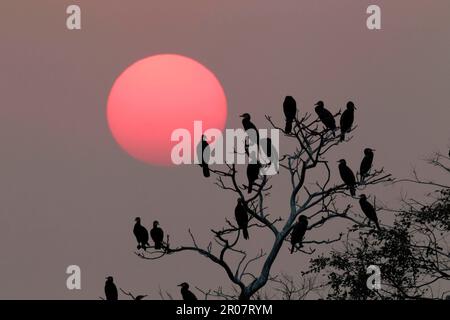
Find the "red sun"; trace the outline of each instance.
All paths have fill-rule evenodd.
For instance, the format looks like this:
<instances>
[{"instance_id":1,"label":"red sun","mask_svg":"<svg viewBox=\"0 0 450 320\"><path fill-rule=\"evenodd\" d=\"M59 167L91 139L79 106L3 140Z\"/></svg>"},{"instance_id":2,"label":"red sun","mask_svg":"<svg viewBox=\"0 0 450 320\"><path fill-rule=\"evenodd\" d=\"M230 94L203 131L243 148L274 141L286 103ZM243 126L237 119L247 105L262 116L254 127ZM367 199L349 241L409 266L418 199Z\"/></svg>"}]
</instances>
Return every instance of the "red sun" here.
<instances>
[{"instance_id":1,"label":"red sun","mask_svg":"<svg viewBox=\"0 0 450 320\"><path fill-rule=\"evenodd\" d=\"M171 142L171 135L174 130L182 128L187 129L194 138L193 128L195 120L202 121L203 132L210 128L224 129L227 115L227 105L224 91L220 83L213 73L197 61L183 56L171 54L163 54L149 57L136 62L130 66L116 79L109 96L107 108L107 118L110 129L117 143L129 154L135 158L150 164L159 165L171 165L171 151L173 146L179 142Z\"/></svg>"}]
</instances>

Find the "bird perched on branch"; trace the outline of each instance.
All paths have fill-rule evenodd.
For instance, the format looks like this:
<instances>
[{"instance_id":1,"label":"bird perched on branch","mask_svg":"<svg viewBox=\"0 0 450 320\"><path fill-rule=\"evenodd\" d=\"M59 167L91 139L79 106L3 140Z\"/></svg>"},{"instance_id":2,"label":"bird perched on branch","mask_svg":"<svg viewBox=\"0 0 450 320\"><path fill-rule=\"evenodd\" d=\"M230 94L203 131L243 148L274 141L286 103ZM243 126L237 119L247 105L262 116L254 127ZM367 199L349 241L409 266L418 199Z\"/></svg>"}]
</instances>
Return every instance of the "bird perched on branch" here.
<instances>
[{"instance_id":1,"label":"bird perched on branch","mask_svg":"<svg viewBox=\"0 0 450 320\"><path fill-rule=\"evenodd\" d=\"M369 148L365 148L364 151L364 157L362 161L360 166L360 170L361 180L365 180L364 179L368 174L370 170L372 167L374 156L374 152L375 150Z\"/></svg>"},{"instance_id":2,"label":"bird perched on branch","mask_svg":"<svg viewBox=\"0 0 450 320\"><path fill-rule=\"evenodd\" d=\"M197 148L197 152L198 158L200 162L200 166L202 167L204 177L209 177L210 175L209 165L208 165L210 157L210 148L205 135L202 135L202 139Z\"/></svg>"},{"instance_id":3,"label":"bird perched on branch","mask_svg":"<svg viewBox=\"0 0 450 320\"><path fill-rule=\"evenodd\" d=\"M235 208L235 218L240 229L242 229L244 239L249 239L248 228L248 223L249 221L247 211L245 206L241 198L238 198L236 207Z\"/></svg>"},{"instance_id":4,"label":"bird perched on branch","mask_svg":"<svg viewBox=\"0 0 450 320\"><path fill-rule=\"evenodd\" d=\"M359 202L360 204L361 209L365 215L370 221L374 222L378 230L381 230L376 212L376 211L373 205L368 201L366 196L365 194L361 194Z\"/></svg>"},{"instance_id":5,"label":"bird perched on branch","mask_svg":"<svg viewBox=\"0 0 450 320\"><path fill-rule=\"evenodd\" d=\"M259 148L259 134L258 130L255 125L251 122L251 118L250 114L246 113L245 113L239 116L243 118L242 123L245 131L246 131L249 138L249 144L254 145L252 144L256 144Z\"/></svg>"},{"instance_id":6,"label":"bird perched on branch","mask_svg":"<svg viewBox=\"0 0 450 320\"><path fill-rule=\"evenodd\" d=\"M331 112L324 107L324 102L322 101L318 101L315 105L315 111L321 121L325 126L327 129L332 131L333 135L335 137L336 123L335 119Z\"/></svg>"},{"instance_id":7,"label":"bird perched on branch","mask_svg":"<svg viewBox=\"0 0 450 320\"><path fill-rule=\"evenodd\" d=\"M158 228L159 223L158 221L154 221L153 223L153 227L150 232L151 237L155 244L155 249L157 250L162 249L163 243L164 234L163 230L159 227Z\"/></svg>"},{"instance_id":8,"label":"bird perched on branch","mask_svg":"<svg viewBox=\"0 0 450 320\"><path fill-rule=\"evenodd\" d=\"M113 277L112 276L108 276L106 279L104 290L105 292L106 300L111 300L113 301L118 300L118 291L116 286L113 281Z\"/></svg>"},{"instance_id":9,"label":"bird perched on branch","mask_svg":"<svg viewBox=\"0 0 450 320\"><path fill-rule=\"evenodd\" d=\"M304 215L300 215L298 219L298 221L293 228L292 232L291 233L291 243L292 245L291 250L291 254L293 253L295 248L297 244L301 247L302 242L308 226L308 220L306 216Z\"/></svg>"},{"instance_id":10,"label":"bird perched on branch","mask_svg":"<svg viewBox=\"0 0 450 320\"><path fill-rule=\"evenodd\" d=\"M340 175L343 181L347 186L349 189L352 196L355 196L356 192L356 180L355 176L353 172L347 165L345 160L343 159L342 159L338 161L339 163L339 169Z\"/></svg>"},{"instance_id":11,"label":"bird perched on branch","mask_svg":"<svg viewBox=\"0 0 450 320\"><path fill-rule=\"evenodd\" d=\"M247 171L248 185L248 193L251 193L253 189L253 185L258 178L259 176L259 172L261 168L261 164L255 157L254 153L252 153L252 157L249 158L249 163L247 167Z\"/></svg>"},{"instance_id":12,"label":"bird perched on branch","mask_svg":"<svg viewBox=\"0 0 450 320\"><path fill-rule=\"evenodd\" d=\"M354 119L354 111L356 108L353 102L349 101L346 106L346 110L343 113L340 119L340 125L341 133L340 140L343 141L345 140L345 134L350 131L353 125Z\"/></svg>"},{"instance_id":13,"label":"bird perched on branch","mask_svg":"<svg viewBox=\"0 0 450 320\"><path fill-rule=\"evenodd\" d=\"M182 283L177 286L181 287L181 294L184 301L191 302L196 301L198 300L196 296L189 290L189 284L185 282Z\"/></svg>"},{"instance_id":14,"label":"bird perched on branch","mask_svg":"<svg viewBox=\"0 0 450 320\"><path fill-rule=\"evenodd\" d=\"M284 101L283 104L283 109L286 121L285 129L285 133L287 134L291 133L292 129L292 124L295 119L297 111L297 107L296 100L291 96L286 96Z\"/></svg>"},{"instance_id":15,"label":"bird perched on branch","mask_svg":"<svg viewBox=\"0 0 450 320\"><path fill-rule=\"evenodd\" d=\"M141 224L141 218L136 216L135 220L135 224L133 230L133 232L135 236L138 243L137 248L138 250L142 248L144 250L150 246L148 242L149 238L149 234L147 229L143 226Z\"/></svg>"}]
</instances>

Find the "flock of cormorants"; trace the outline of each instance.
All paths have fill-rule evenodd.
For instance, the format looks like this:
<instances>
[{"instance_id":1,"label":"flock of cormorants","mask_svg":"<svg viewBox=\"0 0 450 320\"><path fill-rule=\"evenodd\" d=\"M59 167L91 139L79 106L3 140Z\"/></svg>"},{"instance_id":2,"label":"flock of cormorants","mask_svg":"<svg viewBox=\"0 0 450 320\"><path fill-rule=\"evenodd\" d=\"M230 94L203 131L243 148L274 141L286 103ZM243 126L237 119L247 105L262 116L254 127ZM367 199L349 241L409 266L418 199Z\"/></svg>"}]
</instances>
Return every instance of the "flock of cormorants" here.
<instances>
[{"instance_id":1,"label":"flock of cormorants","mask_svg":"<svg viewBox=\"0 0 450 320\"><path fill-rule=\"evenodd\" d=\"M159 221L153 221L153 227L149 232L141 223L141 219L136 217L133 232L136 238L138 250L150 248L149 239L149 233L156 250L164 250L164 232L159 226ZM303 239L308 228L308 218L304 215L300 215L291 232L290 242L292 246L290 252L294 252L296 248L301 248ZM286 121L284 133L291 134L297 114L297 102L292 96L286 96L282 106ZM334 137L337 129L335 117L325 106L323 101L318 101L315 105L315 112L326 129L331 131ZM248 227L249 219L248 212L245 201L239 197L235 210L235 217L238 227L242 231L244 239L249 239ZM356 187L358 183L354 173L347 165L346 160L341 159L338 166L340 177L350 192L351 196L356 196ZM344 141L346 134L352 130L355 106L350 100L340 118L340 141ZM367 218L374 223L378 230L381 230L375 208L367 199L366 194L361 194L359 200L360 207ZM375 149L365 148L364 157L360 166L360 177L361 183L367 177L372 167ZM257 161L250 161L246 171L248 182L248 193L252 193L254 184L258 180L261 164ZM259 135L256 126L252 123L250 114L245 113L241 115L244 131L252 130L256 135L249 135L249 143L257 143L259 148ZM206 151L209 146L204 135L199 146L202 153L200 163L204 177L210 177L210 170L208 165L209 155ZM113 281L113 277L107 277L105 285L106 300L117 300L118 296L116 287ZM190 291L188 283L184 282L180 286L183 300L190 301L197 300L196 296ZM248 156L253 157L254 153Z\"/></svg>"}]
</instances>

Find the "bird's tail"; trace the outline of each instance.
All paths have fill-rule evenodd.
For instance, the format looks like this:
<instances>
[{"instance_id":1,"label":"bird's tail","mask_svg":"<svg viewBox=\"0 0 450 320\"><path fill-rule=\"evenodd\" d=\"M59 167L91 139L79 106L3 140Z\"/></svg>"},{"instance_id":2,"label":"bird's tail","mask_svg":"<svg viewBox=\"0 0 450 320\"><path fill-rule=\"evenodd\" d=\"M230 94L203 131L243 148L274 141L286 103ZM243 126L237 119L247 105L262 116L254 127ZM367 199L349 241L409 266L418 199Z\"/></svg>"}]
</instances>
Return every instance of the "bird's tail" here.
<instances>
[{"instance_id":1,"label":"bird's tail","mask_svg":"<svg viewBox=\"0 0 450 320\"><path fill-rule=\"evenodd\" d=\"M243 235L244 239L248 240L249 239L249 235L248 230L247 228L243 228Z\"/></svg>"},{"instance_id":2,"label":"bird's tail","mask_svg":"<svg viewBox=\"0 0 450 320\"><path fill-rule=\"evenodd\" d=\"M350 192L352 196L355 196L356 194L356 190L354 186L351 186L350 188Z\"/></svg>"},{"instance_id":3,"label":"bird's tail","mask_svg":"<svg viewBox=\"0 0 450 320\"><path fill-rule=\"evenodd\" d=\"M202 166L203 172L204 177L210 177L210 173L209 166L207 164L203 164Z\"/></svg>"},{"instance_id":4,"label":"bird's tail","mask_svg":"<svg viewBox=\"0 0 450 320\"><path fill-rule=\"evenodd\" d=\"M285 133L287 134L291 133L292 129L292 126L293 120L286 120Z\"/></svg>"},{"instance_id":5,"label":"bird's tail","mask_svg":"<svg viewBox=\"0 0 450 320\"><path fill-rule=\"evenodd\" d=\"M379 224L378 220L375 220L375 223L378 230L381 231L381 228Z\"/></svg>"},{"instance_id":6,"label":"bird's tail","mask_svg":"<svg viewBox=\"0 0 450 320\"><path fill-rule=\"evenodd\" d=\"M141 245L139 243L137 246L138 251L139 250L141 249Z\"/></svg>"},{"instance_id":7,"label":"bird's tail","mask_svg":"<svg viewBox=\"0 0 450 320\"><path fill-rule=\"evenodd\" d=\"M160 242L155 242L155 250L158 250L162 248L162 243Z\"/></svg>"},{"instance_id":8,"label":"bird's tail","mask_svg":"<svg viewBox=\"0 0 450 320\"><path fill-rule=\"evenodd\" d=\"M336 134L335 129L331 129L333 136L334 137L336 137Z\"/></svg>"},{"instance_id":9,"label":"bird's tail","mask_svg":"<svg viewBox=\"0 0 450 320\"><path fill-rule=\"evenodd\" d=\"M248 191L249 195L252 191L253 185L253 182L249 182Z\"/></svg>"},{"instance_id":10,"label":"bird's tail","mask_svg":"<svg viewBox=\"0 0 450 320\"><path fill-rule=\"evenodd\" d=\"M342 131L340 135L340 141L344 141L345 139L345 131Z\"/></svg>"},{"instance_id":11,"label":"bird's tail","mask_svg":"<svg viewBox=\"0 0 450 320\"><path fill-rule=\"evenodd\" d=\"M293 243L291 249L290 253L293 254L295 247L295 246Z\"/></svg>"}]
</instances>

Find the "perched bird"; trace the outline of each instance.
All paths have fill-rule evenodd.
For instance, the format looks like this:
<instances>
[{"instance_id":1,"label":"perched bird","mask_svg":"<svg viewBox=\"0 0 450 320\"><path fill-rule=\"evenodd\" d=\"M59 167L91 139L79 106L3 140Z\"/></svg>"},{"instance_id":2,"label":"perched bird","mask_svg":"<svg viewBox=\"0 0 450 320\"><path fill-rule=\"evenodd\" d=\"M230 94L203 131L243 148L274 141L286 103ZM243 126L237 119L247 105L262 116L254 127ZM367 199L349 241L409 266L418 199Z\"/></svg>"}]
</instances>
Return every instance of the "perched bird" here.
<instances>
[{"instance_id":1,"label":"perched bird","mask_svg":"<svg viewBox=\"0 0 450 320\"><path fill-rule=\"evenodd\" d=\"M346 109L343 113L340 119L340 123L341 135L340 140L343 141L345 140L345 134L350 131L353 125L354 119L354 110L357 108L353 105L355 104L351 101L347 103Z\"/></svg>"},{"instance_id":2,"label":"perched bird","mask_svg":"<svg viewBox=\"0 0 450 320\"><path fill-rule=\"evenodd\" d=\"M336 123L335 119L331 112L324 107L324 102L322 101L318 101L315 105L315 111L322 123L324 124L326 128L332 131L333 135L335 137Z\"/></svg>"},{"instance_id":3,"label":"perched bird","mask_svg":"<svg viewBox=\"0 0 450 320\"><path fill-rule=\"evenodd\" d=\"M189 290L189 284L185 282L184 282L177 286L181 287L181 294L184 301L192 302L198 300L196 296Z\"/></svg>"},{"instance_id":4,"label":"perched bird","mask_svg":"<svg viewBox=\"0 0 450 320\"><path fill-rule=\"evenodd\" d=\"M149 234L147 229L143 226L141 224L141 218L136 216L135 220L135 224L133 230L133 232L135 236L138 243L137 247L138 251L141 248L145 250L147 247L151 247L150 246L148 242L149 238Z\"/></svg>"},{"instance_id":5,"label":"perched bird","mask_svg":"<svg viewBox=\"0 0 450 320\"><path fill-rule=\"evenodd\" d=\"M257 160L250 160L249 165L248 163L247 169L248 187L248 193L251 193L252 191L254 182L258 179L259 175L259 172L261 168L261 163Z\"/></svg>"},{"instance_id":6,"label":"perched bird","mask_svg":"<svg viewBox=\"0 0 450 320\"><path fill-rule=\"evenodd\" d=\"M340 175L343 181L347 186L349 189L352 196L355 196L356 192L356 179L354 174L352 170L346 165L346 160L342 159L338 161L339 163L339 169Z\"/></svg>"},{"instance_id":7,"label":"perched bird","mask_svg":"<svg viewBox=\"0 0 450 320\"><path fill-rule=\"evenodd\" d=\"M154 221L153 223L153 227L150 232L151 237L155 244L155 249L157 250L162 249L164 234L163 230L159 227L158 228L159 223L158 221Z\"/></svg>"},{"instance_id":8,"label":"perched bird","mask_svg":"<svg viewBox=\"0 0 450 320\"><path fill-rule=\"evenodd\" d=\"M118 300L118 291L116 286L113 281L113 277L112 276L108 276L106 279L104 290L105 292L106 300Z\"/></svg>"},{"instance_id":9,"label":"perched bird","mask_svg":"<svg viewBox=\"0 0 450 320\"><path fill-rule=\"evenodd\" d=\"M370 202L369 203L365 194L361 194L359 202L361 208L363 212L370 221L374 222L378 230L381 230L378 220L375 208L374 207Z\"/></svg>"},{"instance_id":10,"label":"perched bird","mask_svg":"<svg viewBox=\"0 0 450 320\"><path fill-rule=\"evenodd\" d=\"M362 161L360 166L360 170L361 180L364 180L365 176L367 176L372 166L374 157L374 152L375 150L369 148L365 148L364 151L364 157Z\"/></svg>"},{"instance_id":11,"label":"perched bird","mask_svg":"<svg viewBox=\"0 0 450 320\"><path fill-rule=\"evenodd\" d=\"M291 96L286 96L284 101L283 104L283 109L286 120L285 131L286 134L289 134L292 130L292 124L296 116L297 110L296 100Z\"/></svg>"},{"instance_id":12,"label":"perched bird","mask_svg":"<svg viewBox=\"0 0 450 320\"><path fill-rule=\"evenodd\" d=\"M199 161L200 161L200 165L202 168L204 177L208 177L210 176L210 172L208 164L210 157L210 148L205 135L202 135L202 139L197 148L197 152Z\"/></svg>"},{"instance_id":13,"label":"perched bird","mask_svg":"<svg viewBox=\"0 0 450 320\"><path fill-rule=\"evenodd\" d=\"M238 198L236 207L235 208L235 218L240 229L242 229L244 239L249 239L248 229L248 223L249 221L247 211L245 206L241 198Z\"/></svg>"},{"instance_id":14,"label":"perched bird","mask_svg":"<svg viewBox=\"0 0 450 320\"><path fill-rule=\"evenodd\" d=\"M251 122L251 118L250 114L246 113L245 113L239 116L243 118L242 122L244 129L247 133L249 137L249 141L251 145L255 143L259 146L259 134L258 130L255 125Z\"/></svg>"},{"instance_id":15,"label":"perched bird","mask_svg":"<svg viewBox=\"0 0 450 320\"><path fill-rule=\"evenodd\" d=\"M292 232L291 233L291 243L292 245L291 250L291 254L293 253L295 248L298 243L301 248L301 244L303 240L305 234L307 230L308 224L308 220L306 216L304 215L300 215L298 219L298 221L293 228Z\"/></svg>"}]
</instances>

